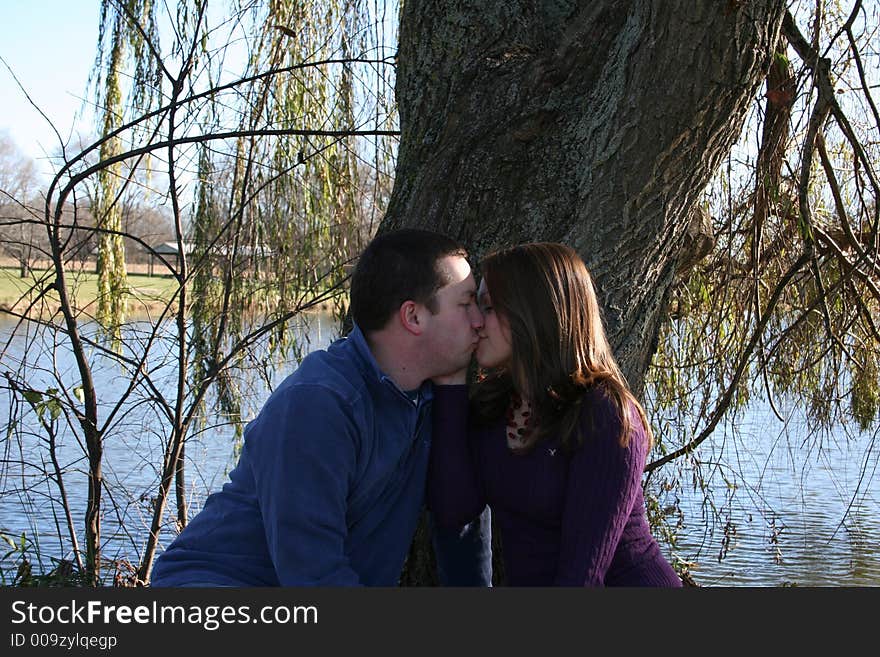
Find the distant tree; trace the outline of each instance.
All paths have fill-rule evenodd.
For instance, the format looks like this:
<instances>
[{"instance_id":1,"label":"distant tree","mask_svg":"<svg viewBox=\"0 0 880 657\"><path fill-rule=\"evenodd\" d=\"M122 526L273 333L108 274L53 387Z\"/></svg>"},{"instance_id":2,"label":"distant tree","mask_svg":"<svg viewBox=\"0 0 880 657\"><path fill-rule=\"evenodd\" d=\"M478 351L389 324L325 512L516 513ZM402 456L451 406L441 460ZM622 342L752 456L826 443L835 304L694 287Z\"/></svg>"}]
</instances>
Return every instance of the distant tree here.
<instances>
[{"instance_id":1,"label":"distant tree","mask_svg":"<svg viewBox=\"0 0 880 657\"><path fill-rule=\"evenodd\" d=\"M21 278L27 277L33 257L46 257L45 240L41 238L43 233L36 224L28 222L36 212L38 185L34 162L20 151L7 133L0 133L0 247L3 253L15 259L18 263Z\"/></svg>"}]
</instances>

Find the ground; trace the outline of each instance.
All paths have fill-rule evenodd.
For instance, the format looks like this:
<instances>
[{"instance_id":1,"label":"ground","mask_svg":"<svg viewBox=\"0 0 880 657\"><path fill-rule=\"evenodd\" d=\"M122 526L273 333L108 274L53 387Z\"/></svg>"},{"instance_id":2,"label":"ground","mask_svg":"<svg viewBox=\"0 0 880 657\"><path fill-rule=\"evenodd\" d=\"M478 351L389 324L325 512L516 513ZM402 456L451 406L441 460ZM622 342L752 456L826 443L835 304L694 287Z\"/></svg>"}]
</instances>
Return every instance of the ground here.
<instances>
[{"instance_id":1,"label":"ground","mask_svg":"<svg viewBox=\"0 0 880 657\"><path fill-rule=\"evenodd\" d=\"M13 262L0 262L0 310L10 310L14 312L24 312L32 299L36 296L35 290L41 289L53 279L50 273L47 269L32 269L26 278L21 278L18 266ZM145 273L137 273L138 265L131 268L128 277L128 285L130 290L129 309L132 314L154 314L164 308L178 286L176 280L169 276L150 276ZM68 283L75 296L76 307L90 314L96 313L97 279L93 266L86 262L86 267L79 271L70 272ZM58 308L58 295L53 289L46 296L47 303L43 311L52 311ZM146 264L140 267L146 272Z\"/></svg>"}]
</instances>

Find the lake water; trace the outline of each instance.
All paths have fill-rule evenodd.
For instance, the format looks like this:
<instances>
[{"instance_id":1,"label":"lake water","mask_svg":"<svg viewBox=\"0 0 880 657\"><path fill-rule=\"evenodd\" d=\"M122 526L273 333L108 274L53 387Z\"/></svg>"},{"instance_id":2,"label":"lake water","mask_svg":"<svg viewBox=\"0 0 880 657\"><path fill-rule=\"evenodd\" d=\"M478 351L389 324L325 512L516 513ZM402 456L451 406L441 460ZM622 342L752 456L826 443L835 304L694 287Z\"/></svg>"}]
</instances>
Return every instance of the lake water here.
<instances>
[{"instance_id":1,"label":"lake water","mask_svg":"<svg viewBox=\"0 0 880 657\"><path fill-rule=\"evenodd\" d=\"M694 579L703 586L880 586L880 480L877 429L848 438L842 428L820 438L811 435L804 416L795 405L783 410L787 421L781 422L766 404L759 401L725 423L699 448L699 469L687 463L668 466L650 480L652 488L674 476L686 483L660 495L661 506L678 505L682 520L675 548L665 547L667 555L689 562ZM137 561L143 547L151 509L151 496L158 478L156 464L166 437L162 422L147 404L130 411L105 440L105 475L107 490L117 510L106 504L103 531L105 557ZM54 485L36 473L45 457L32 413L23 432L3 433L0 479L0 532L12 538L27 535L29 558L44 570L52 567L52 557L70 557L69 543L59 544L56 523L61 521ZM193 513L199 509L207 494L221 487L235 457L233 432L228 424L209 425L187 442L188 483ZM87 488L82 450L68 432L62 434L61 457L76 524L81 526ZM292 361L266 370L264 376L238 382L250 394L244 417L253 417L273 387L296 367ZM106 408L120 393L118 367L97 357L96 382ZM310 338L309 349L325 347L337 333L330 315L316 315L300 335ZM25 339L14 336L0 364L0 372L15 371L25 351ZM74 382L75 366L62 346L54 351L57 365L64 381ZM708 478L713 493L710 505L692 485L697 472ZM0 392L0 422L5 428L10 412L10 393L5 384ZM7 584L17 555L10 553L0 563ZM0 318L0 343L5 345L14 324ZM161 540L165 545L172 537L170 516ZM160 375L164 366L172 376L171 362L159 362L154 371ZM57 387L47 370L40 385ZM147 326L132 325L133 335Z\"/></svg>"},{"instance_id":2,"label":"lake water","mask_svg":"<svg viewBox=\"0 0 880 657\"><path fill-rule=\"evenodd\" d=\"M730 586L880 586L880 448L876 426L865 434L852 427L850 438L841 426L820 436L811 432L803 411L793 404L782 412L785 422L779 420L767 403L755 401L736 419L728 419L700 448L701 472L711 478L715 507L714 511L693 488L693 468L682 468L682 479L691 485L678 493L685 516L677 552L684 560L697 562L692 574L700 584ZM721 518L717 524L704 521L710 517ZM668 503L675 493L665 496Z\"/></svg>"}]
</instances>

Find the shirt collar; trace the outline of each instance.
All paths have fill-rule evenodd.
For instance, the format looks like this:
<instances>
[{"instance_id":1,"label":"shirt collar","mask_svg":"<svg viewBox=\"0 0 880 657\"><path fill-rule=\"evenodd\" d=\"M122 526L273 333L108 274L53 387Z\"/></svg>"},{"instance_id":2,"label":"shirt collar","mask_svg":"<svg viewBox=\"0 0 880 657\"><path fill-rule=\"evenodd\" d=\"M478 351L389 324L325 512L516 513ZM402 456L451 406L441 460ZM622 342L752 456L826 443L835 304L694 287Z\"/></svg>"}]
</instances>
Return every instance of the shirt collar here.
<instances>
[{"instance_id":1,"label":"shirt collar","mask_svg":"<svg viewBox=\"0 0 880 657\"><path fill-rule=\"evenodd\" d=\"M353 322L353 328L348 337L357 353L366 365L371 375L378 381L391 387L410 404L418 406L425 404L433 399L433 387L430 381L423 382L419 389L418 401L415 405L412 400L386 373L382 371L371 351L365 336L357 324Z\"/></svg>"}]
</instances>

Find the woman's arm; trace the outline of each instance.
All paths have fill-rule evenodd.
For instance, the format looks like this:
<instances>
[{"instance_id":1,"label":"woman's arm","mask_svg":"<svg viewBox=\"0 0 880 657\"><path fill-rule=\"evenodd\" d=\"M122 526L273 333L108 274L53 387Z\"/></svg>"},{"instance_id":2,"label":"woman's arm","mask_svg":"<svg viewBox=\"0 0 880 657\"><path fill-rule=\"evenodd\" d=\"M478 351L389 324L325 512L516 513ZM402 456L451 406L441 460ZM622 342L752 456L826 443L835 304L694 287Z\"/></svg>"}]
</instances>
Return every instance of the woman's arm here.
<instances>
[{"instance_id":1,"label":"woman's arm","mask_svg":"<svg viewBox=\"0 0 880 657\"><path fill-rule=\"evenodd\" d=\"M621 423L613 403L599 392L587 395L583 403L592 405L581 414L580 425L584 442L572 457L563 512L561 545L556 584L572 586L602 586L623 532L639 493L646 454L647 442L638 414L631 409L632 433L628 448L622 447L619 440ZM594 418L592 425L589 420L589 410Z\"/></svg>"},{"instance_id":2,"label":"woman's arm","mask_svg":"<svg viewBox=\"0 0 880 657\"><path fill-rule=\"evenodd\" d=\"M433 407L433 432L428 477L427 504L439 526L446 527L460 527L472 521L482 513L486 503L468 435L468 394L466 385L435 385Z\"/></svg>"}]
</instances>

